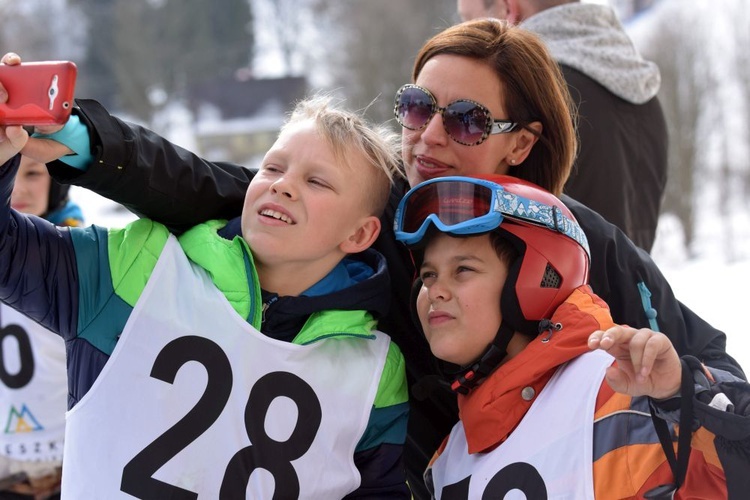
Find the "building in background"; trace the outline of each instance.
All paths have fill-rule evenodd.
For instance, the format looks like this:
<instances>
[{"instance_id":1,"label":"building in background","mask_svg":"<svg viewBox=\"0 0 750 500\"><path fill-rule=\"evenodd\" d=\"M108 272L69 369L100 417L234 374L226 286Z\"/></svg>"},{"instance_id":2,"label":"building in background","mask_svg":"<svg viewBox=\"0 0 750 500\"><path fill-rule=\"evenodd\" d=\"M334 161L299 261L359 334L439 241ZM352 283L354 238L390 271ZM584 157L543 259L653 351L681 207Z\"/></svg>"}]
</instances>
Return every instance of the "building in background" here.
<instances>
[{"instance_id":1,"label":"building in background","mask_svg":"<svg viewBox=\"0 0 750 500\"><path fill-rule=\"evenodd\" d=\"M307 80L303 77L288 77L255 79L241 73L239 77L211 80L190 89L188 105L194 117L194 139L201 155L214 160L229 161L251 167L264 155L274 142L282 125L296 102L305 97L308 90Z\"/></svg>"}]
</instances>

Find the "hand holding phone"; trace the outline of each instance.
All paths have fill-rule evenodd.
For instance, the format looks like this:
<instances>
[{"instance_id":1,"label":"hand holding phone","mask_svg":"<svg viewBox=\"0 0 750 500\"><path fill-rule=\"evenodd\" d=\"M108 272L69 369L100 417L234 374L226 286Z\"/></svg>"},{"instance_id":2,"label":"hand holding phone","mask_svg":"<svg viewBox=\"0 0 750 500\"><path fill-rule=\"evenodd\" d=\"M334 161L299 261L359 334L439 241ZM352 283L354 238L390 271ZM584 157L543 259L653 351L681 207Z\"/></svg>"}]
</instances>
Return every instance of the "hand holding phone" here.
<instances>
[{"instance_id":1,"label":"hand holding phone","mask_svg":"<svg viewBox=\"0 0 750 500\"><path fill-rule=\"evenodd\" d=\"M8 126L6 127L0 127L0 166L4 165L7 161L17 155L25 147L29 140L29 136L26 130L20 126Z\"/></svg>"},{"instance_id":2,"label":"hand holding phone","mask_svg":"<svg viewBox=\"0 0 750 500\"><path fill-rule=\"evenodd\" d=\"M0 125L47 125L64 124L68 119L72 110L77 72L76 64L68 61L47 61L45 62L30 62L13 65L0 64L0 82L4 86L8 96L7 102L0 104Z\"/></svg>"}]
</instances>

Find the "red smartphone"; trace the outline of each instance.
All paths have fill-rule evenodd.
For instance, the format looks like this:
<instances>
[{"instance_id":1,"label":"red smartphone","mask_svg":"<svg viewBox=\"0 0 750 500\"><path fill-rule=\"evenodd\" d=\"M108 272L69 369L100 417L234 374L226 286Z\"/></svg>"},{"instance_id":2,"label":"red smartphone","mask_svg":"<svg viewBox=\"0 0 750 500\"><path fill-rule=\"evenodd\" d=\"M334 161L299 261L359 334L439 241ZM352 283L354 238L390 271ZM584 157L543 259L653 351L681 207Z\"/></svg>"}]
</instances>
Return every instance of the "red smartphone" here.
<instances>
[{"instance_id":1,"label":"red smartphone","mask_svg":"<svg viewBox=\"0 0 750 500\"><path fill-rule=\"evenodd\" d=\"M8 99L5 104L0 104L0 125L42 125L65 124L72 110L77 72L76 64L68 61L47 61L45 62L28 62L17 65L0 64L0 81L7 91Z\"/></svg>"}]
</instances>

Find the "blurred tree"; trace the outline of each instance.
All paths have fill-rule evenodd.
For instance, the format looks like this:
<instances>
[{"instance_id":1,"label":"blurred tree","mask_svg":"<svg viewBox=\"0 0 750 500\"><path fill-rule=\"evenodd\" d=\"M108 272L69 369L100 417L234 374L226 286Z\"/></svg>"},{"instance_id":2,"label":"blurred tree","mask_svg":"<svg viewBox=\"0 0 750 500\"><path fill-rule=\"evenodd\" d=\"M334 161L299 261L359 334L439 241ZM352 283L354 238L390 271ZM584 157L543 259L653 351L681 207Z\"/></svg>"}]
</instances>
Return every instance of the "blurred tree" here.
<instances>
[{"instance_id":1,"label":"blurred tree","mask_svg":"<svg viewBox=\"0 0 750 500\"><path fill-rule=\"evenodd\" d=\"M150 92L156 92L155 87L169 89L168 84L164 80L160 67L166 60L166 49L159 56L154 49L158 45L158 36L161 29L157 23L147 21L154 18L153 7L141 1L127 2L114 2L112 15L117 21L108 37L111 53L102 69L107 72L101 75L105 81L110 81L116 86L115 103L102 102L99 95L103 89L94 89L92 96L110 108L114 106L148 123L156 107ZM91 48L90 55L96 57L99 51L105 50Z\"/></svg>"},{"instance_id":2,"label":"blurred tree","mask_svg":"<svg viewBox=\"0 0 750 500\"><path fill-rule=\"evenodd\" d=\"M668 180L662 212L674 214L681 222L686 250L691 254L691 246L695 238L696 216L694 205L697 195L696 180L707 174L705 163L706 138L710 135L710 123L715 123L707 113L717 110L714 75L706 69L711 67L711 60L705 49L705 40L694 30L699 20L691 18L692 12L676 4L674 9L662 11L647 40L641 40L639 44L646 57L656 62L660 66L662 81L659 96L667 119L669 134L669 161Z\"/></svg>"},{"instance_id":3,"label":"blurred tree","mask_svg":"<svg viewBox=\"0 0 750 500\"><path fill-rule=\"evenodd\" d=\"M252 0L257 17L262 17L264 23L268 29L268 34L273 40L281 56L282 67L280 71L284 76L297 76L306 72L310 46L306 37L316 35L308 32L314 23L310 16L315 0Z\"/></svg>"},{"instance_id":4,"label":"blurred tree","mask_svg":"<svg viewBox=\"0 0 750 500\"><path fill-rule=\"evenodd\" d=\"M712 74L724 75L717 84L715 91L721 94L724 105L719 108L722 114L716 122L724 125L724 129L714 135L719 143L717 155L720 163L719 172L719 203L717 209L723 222L722 243L723 252L727 262L736 262L747 250L737 243L735 222L738 209L749 209L748 196L750 192L750 56L747 49L750 45L750 11L747 7L746 0L724 0L724 8L720 12L718 21L726 22L728 36L715 37L714 41L718 44L718 53L729 55L714 63L724 63L717 72L712 70Z\"/></svg>"},{"instance_id":5,"label":"blurred tree","mask_svg":"<svg viewBox=\"0 0 750 500\"><path fill-rule=\"evenodd\" d=\"M433 0L428 3L421 0L381 0L377 1L355 0L340 2L329 0L318 0L317 8L320 15L325 15L330 25L339 28L336 32L329 30L322 42L325 47L332 80L331 84L347 97L350 107L358 109L368 107L367 113L370 120L383 121L393 120L393 100L396 91L402 84L410 82L413 62L420 47L430 36L458 21L455 0Z\"/></svg>"},{"instance_id":6,"label":"blurred tree","mask_svg":"<svg viewBox=\"0 0 750 500\"><path fill-rule=\"evenodd\" d=\"M661 98L670 130L669 176L663 211L676 215L682 224L685 246L690 256L701 250L694 245L698 223L720 237L725 259L734 261L743 251L736 247L735 237L737 209L747 209L750 190L750 57L746 48L750 42L750 11L745 0L722 0L720 9L700 1L661 1L651 17L636 29L640 51L659 64L662 76ZM709 17L713 20L709 25L704 20Z\"/></svg>"},{"instance_id":7,"label":"blurred tree","mask_svg":"<svg viewBox=\"0 0 750 500\"><path fill-rule=\"evenodd\" d=\"M82 59L77 62L79 69L79 74L86 77L78 79L77 95L96 99L109 109L114 109L119 103L118 97L119 90L115 74L111 64L114 59L114 29L115 24L114 11L117 0L70 0L71 4L83 12L82 21L85 27L86 36L85 53Z\"/></svg>"},{"instance_id":8,"label":"blurred tree","mask_svg":"<svg viewBox=\"0 0 750 500\"><path fill-rule=\"evenodd\" d=\"M0 54L12 51L19 53L25 61L54 60L70 60L77 61L83 56L82 43L82 31L75 20L78 13L67 6L65 0L27 0L23 2L7 0L0 0L0 19L4 20L3 27L0 31Z\"/></svg>"},{"instance_id":9,"label":"blurred tree","mask_svg":"<svg viewBox=\"0 0 750 500\"><path fill-rule=\"evenodd\" d=\"M223 0L217 3L200 0L150 0L152 4L159 5L154 12L155 24L158 28L156 42L163 50L162 62L164 86L171 90L183 91L186 84L200 83L208 79L232 75L239 68L246 68L252 61L254 46L254 33L253 16L249 0Z\"/></svg>"},{"instance_id":10,"label":"blurred tree","mask_svg":"<svg viewBox=\"0 0 750 500\"><path fill-rule=\"evenodd\" d=\"M120 109L148 122L156 110L169 99L182 98L187 87L215 76L231 74L238 69L249 65L252 58L254 43L253 17L248 0L223 0L220 5L200 0L69 0L81 7L88 19L88 51L81 71L90 76L85 95L98 99L110 108Z\"/></svg>"},{"instance_id":11,"label":"blurred tree","mask_svg":"<svg viewBox=\"0 0 750 500\"><path fill-rule=\"evenodd\" d=\"M377 1L351 0L344 2L333 0L252 0L257 15L273 35L269 47L281 53L281 73L285 75L306 75L314 87L326 89L346 99L349 107L356 109L367 108L368 118L377 121L392 120L392 99L399 86L410 80L413 60L419 48L429 36L457 21L455 0L434 0L428 3L421 0L381 0Z\"/></svg>"},{"instance_id":12,"label":"blurred tree","mask_svg":"<svg viewBox=\"0 0 750 500\"><path fill-rule=\"evenodd\" d=\"M748 48L750 44L750 9L747 4L747 0L734 0L734 8L732 12L733 26L736 39L734 45L736 60L734 66L737 72L739 84L740 94L742 101L741 106L744 110L743 115L744 134L745 141L744 157L740 159L741 177L743 183L744 199L750 201L750 52Z\"/></svg>"}]
</instances>

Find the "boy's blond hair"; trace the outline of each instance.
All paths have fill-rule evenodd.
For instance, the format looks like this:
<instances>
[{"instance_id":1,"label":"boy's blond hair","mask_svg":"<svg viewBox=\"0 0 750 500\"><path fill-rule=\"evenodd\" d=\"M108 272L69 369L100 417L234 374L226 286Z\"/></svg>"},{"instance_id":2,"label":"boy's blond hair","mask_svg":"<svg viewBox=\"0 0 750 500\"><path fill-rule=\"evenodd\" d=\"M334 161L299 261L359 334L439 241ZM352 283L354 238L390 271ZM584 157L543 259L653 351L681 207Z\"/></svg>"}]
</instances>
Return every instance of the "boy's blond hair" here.
<instances>
[{"instance_id":1,"label":"boy's blond hair","mask_svg":"<svg viewBox=\"0 0 750 500\"><path fill-rule=\"evenodd\" d=\"M282 127L282 131L292 124L308 120L313 122L317 131L327 142L337 162L349 166L355 174L367 175L372 182L361 183L368 187L363 194L363 200L368 202L371 211L370 215L380 216L385 209L394 178L403 176L400 166L400 136L385 126L370 124L362 115L336 107L331 96L319 94L303 100L297 103L288 120ZM367 165L353 164L351 157L365 157Z\"/></svg>"}]
</instances>

